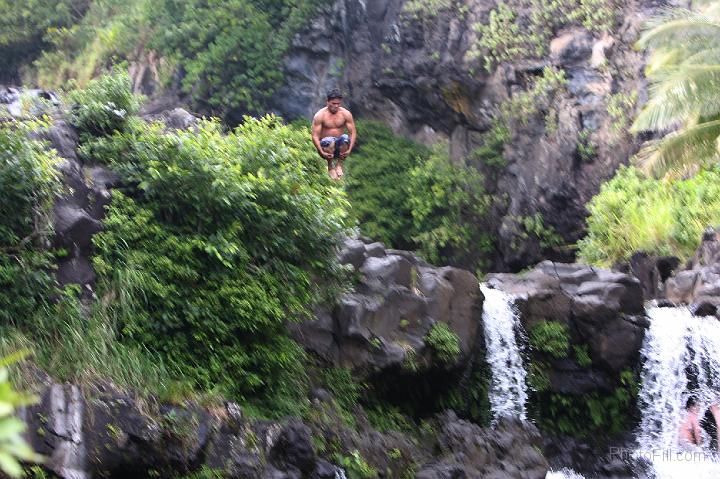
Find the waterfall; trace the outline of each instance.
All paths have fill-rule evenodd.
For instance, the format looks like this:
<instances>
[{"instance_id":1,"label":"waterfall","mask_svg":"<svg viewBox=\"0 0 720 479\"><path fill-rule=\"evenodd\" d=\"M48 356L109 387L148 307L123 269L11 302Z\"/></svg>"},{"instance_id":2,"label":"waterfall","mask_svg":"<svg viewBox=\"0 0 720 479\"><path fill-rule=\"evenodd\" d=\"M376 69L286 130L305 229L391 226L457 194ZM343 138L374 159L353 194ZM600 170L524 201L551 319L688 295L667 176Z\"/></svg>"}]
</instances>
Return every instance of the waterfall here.
<instances>
[{"instance_id":1,"label":"waterfall","mask_svg":"<svg viewBox=\"0 0 720 479\"><path fill-rule=\"evenodd\" d=\"M639 448L636 455L649 460L654 468L657 479L675 479L720 477L720 458L708 449L708 435L703 431L705 447L699 447L691 452L678 447L678 432L680 424L686 413L685 404L690 395L696 397L700 407L700 418L711 403L716 402L720 387L720 321L713 317L693 317L687 308L650 308L647 312L651 323L641 351L643 365L638 403L642 416L637 438Z\"/></svg>"},{"instance_id":2,"label":"waterfall","mask_svg":"<svg viewBox=\"0 0 720 479\"><path fill-rule=\"evenodd\" d=\"M558 471L549 471L547 474L545 479L586 479L583 475L579 474L572 470L567 468L564 468Z\"/></svg>"},{"instance_id":3,"label":"waterfall","mask_svg":"<svg viewBox=\"0 0 720 479\"><path fill-rule=\"evenodd\" d=\"M485 298L483 309L483 321L487 354L486 359L491 369L492 381L489 396L492 411L495 419L504 416L509 416L526 419L525 403L527 399L526 374L515 335L520 326L518 313L513 303L513 297L506 294L500 290L489 288L485 285L480 285Z\"/></svg>"}]
</instances>

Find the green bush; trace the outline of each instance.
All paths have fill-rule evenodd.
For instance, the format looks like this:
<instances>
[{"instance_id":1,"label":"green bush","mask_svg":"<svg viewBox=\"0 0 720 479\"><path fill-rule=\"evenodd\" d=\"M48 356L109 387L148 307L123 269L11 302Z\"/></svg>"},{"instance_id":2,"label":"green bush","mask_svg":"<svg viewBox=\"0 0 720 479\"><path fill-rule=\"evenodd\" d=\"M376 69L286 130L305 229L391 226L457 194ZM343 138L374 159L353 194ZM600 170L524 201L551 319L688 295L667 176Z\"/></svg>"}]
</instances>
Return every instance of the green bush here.
<instances>
[{"instance_id":1,"label":"green bush","mask_svg":"<svg viewBox=\"0 0 720 479\"><path fill-rule=\"evenodd\" d=\"M61 190L60 180L56 169L59 159L53 152L45 151L41 142L28 139L27 135L32 129L44 127L40 122L28 123L7 123L0 125L0 321L4 324L25 324L40 310L49 309L49 298L54 293L56 285L51 273L53 263L51 253L45 249L52 235L52 203Z\"/></svg>"},{"instance_id":2,"label":"green bush","mask_svg":"<svg viewBox=\"0 0 720 479\"><path fill-rule=\"evenodd\" d=\"M422 145L394 135L388 126L374 121L357 121L358 141L352 155L348 157L347 164L346 189L353 206L352 210L359 223L362 232L372 238L401 249L412 249L416 246L413 237L413 223L411 206L408 200L408 184L410 171L428 159L430 151Z\"/></svg>"},{"instance_id":3,"label":"green bush","mask_svg":"<svg viewBox=\"0 0 720 479\"><path fill-rule=\"evenodd\" d=\"M97 293L116 306L107 312L117 320L123 340L157 353L203 390L215 388L240 399L263 399L266 410L298 407L296 402L271 403L302 394L303 350L287 336L286 323L311 314L310 308L341 283L341 271L333 252L345 227L346 204L342 192L331 183L304 133L282 125L272 116L260 120L250 119L231 133L223 134L218 122L202 121L196 131L165 132L162 126L131 122L123 133L90 141L81 147L81 155L109 165L121 174L127 187L116 190L105 221L105 230L93 238L98 253L93 262L100 277Z\"/></svg>"},{"instance_id":4,"label":"green bush","mask_svg":"<svg viewBox=\"0 0 720 479\"><path fill-rule=\"evenodd\" d=\"M419 250L429 261L476 266L482 256L492 249L490 237L486 230L485 221L492 198L485 193L484 178L476 169L454 164L448 158L446 145L438 144L434 151L411 141L394 135L388 127L378 122L359 122L357 151L348 158L347 190L354 216L358 219L362 233L396 248Z\"/></svg>"},{"instance_id":5,"label":"green bush","mask_svg":"<svg viewBox=\"0 0 720 479\"><path fill-rule=\"evenodd\" d=\"M469 58L483 58L486 70L490 71L498 64L508 61L515 61L527 58L538 58L544 55L553 36L561 27L571 24L579 24L591 31L599 33L610 32L614 27L617 20L615 11L614 0L530 0L526 8L514 9L504 1L499 2L496 8L490 11L487 24L478 23L472 27L478 34L478 39L468 52Z\"/></svg>"},{"instance_id":6,"label":"green bush","mask_svg":"<svg viewBox=\"0 0 720 479\"><path fill-rule=\"evenodd\" d=\"M492 249L492 242L486 222L492 198L485 193L483 176L474 168L453 165L446 155L437 150L427 160L410 171L407 192L413 219L414 233L413 238L418 245L421 253L431 262L456 264L477 264L482 256Z\"/></svg>"},{"instance_id":7,"label":"green bush","mask_svg":"<svg viewBox=\"0 0 720 479\"><path fill-rule=\"evenodd\" d=\"M529 330L529 341L532 348L553 358L558 359L567 357L569 348L569 334L565 325L556 321L540 321L532 326Z\"/></svg>"},{"instance_id":8,"label":"green bush","mask_svg":"<svg viewBox=\"0 0 720 479\"><path fill-rule=\"evenodd\" d=\"M444 364L452 364L456 362L461 352L459 338L456 333L452 331L446 323L438 322L433 325L424 339L427 345L432 348L435 355L440 362Z\"/></svg>"},{"instance_id":9,"label":"green bush","mask_svg":"<svg viewBox=\"0 0 720 479\"><path fill-rule=\"evenodd\" d=\"M689 258L698 246L704 229L709 226L717 226L720 222L720 169L716 168L701 172L692 178L676 180L662 179L649 179L633 167L622 167L612 180L604 184L599 192L588 205L587 236L578 243L580 257L586 262L602 266L610 266L616 262L628 259L634 252L643 251L660 255L673 255L685 259Z\"/></svg>"},{"instance_id":10,"label":"green bush","mask_svg":"<svg viewBox=\"0 0 720 479\"><path fill-rule=\"evenodd\" d=\"M69 99L73 104L71 112L71 122L83 133L95 136L107 135L124 129L130 117L138 111L140 102L138 98L131 94L130 76L124 72L114 72L116 73L103 75L89 82L86 88L70 92Z\"/></svg>"}]
</instances>

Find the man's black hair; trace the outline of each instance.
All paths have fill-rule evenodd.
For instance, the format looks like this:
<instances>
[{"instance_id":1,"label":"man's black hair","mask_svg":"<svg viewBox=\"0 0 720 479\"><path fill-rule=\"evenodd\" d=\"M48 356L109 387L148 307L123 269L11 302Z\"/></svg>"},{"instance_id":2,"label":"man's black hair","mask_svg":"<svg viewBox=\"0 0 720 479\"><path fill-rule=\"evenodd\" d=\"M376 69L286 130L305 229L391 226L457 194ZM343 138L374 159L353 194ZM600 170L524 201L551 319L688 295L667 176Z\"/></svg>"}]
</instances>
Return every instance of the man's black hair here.
<instances>
[{"instance_id":1,"label":"man's black hair","mask_svg":"<svg viewBox=\"0 0 720 479\"><path fill-rule=\"evenodd\" d=\"M327 101L330 101L336 99L341 99L343 98L342 94L339 89L331 89L327 94Z\"/></svg>"},{"instance_id":2,"label":"man's black hair","mask_svg":"<svg viewBox=\"0 0 720 479\"><path fill-rule=\"evenodd\" d=\"M697 404L697 399L696 397L691 395L687 399L686 405L686 409L689 409L693 407Z\"/></svg>"}]
</instances>

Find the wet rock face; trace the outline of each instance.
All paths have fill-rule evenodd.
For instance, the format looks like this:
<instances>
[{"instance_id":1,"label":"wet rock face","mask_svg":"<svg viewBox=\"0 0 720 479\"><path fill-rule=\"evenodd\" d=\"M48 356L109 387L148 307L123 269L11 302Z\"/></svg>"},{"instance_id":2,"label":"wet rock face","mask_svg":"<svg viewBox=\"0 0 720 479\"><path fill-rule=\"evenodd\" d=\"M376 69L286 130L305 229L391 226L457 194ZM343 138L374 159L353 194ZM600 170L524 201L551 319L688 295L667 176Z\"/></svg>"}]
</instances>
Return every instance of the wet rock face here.
<instances>
[{"instance_id":1,"label":"wet rock face","mask_svg":"<svg viewBox=\"0 0 720 479\"><path fill-rule=\"evenodd\" d=\"M676 305L688 305L694 314L700 316L717 315L720 319L720 312L718 308L720 304L720 230L709 228L704 234L700 245L694 256L689 262L686 268L677 272L665 281L665 298Z\"/></svg>"},{"instance_id":2,"label":"wet rock face","mask_svg":"<svg viewBox=\"0 0 720 479\"><path fill-rule=\"evenodd\" d=\"M501 419L493 430L488 430L457 418L454 413L449 412L439 418L439 432L435 446L439 452L438 457L432 462L422 467L415 477L419 479L471 478L479 477L496 478L543 479L548 471L548 463L540 452L542 441L539 431L532 424L506 418Z\"/></svg>"},{"instance_id":3,"label":"wet rock face","mask_svg":"<svg viewBox=\"0 0 720 479\"><path fill-rule=\"evenodd\" d=\"M640 349L648 323L644 315L643 293L639 281L630 275L576 264L565 264L544 261L527 273L519 275L505 274L491 274L487 280L489 285L517 296L516 302L524 328L529 331L543 321L556 321L566 326L571 345L584 345L592 362L592 368L581 367L573 355L553 361L549 376L553 391L574 394L580 394L595 390L609 391L615 382L614 378L622 371L636 365Z\"/></svg>"},{"instance_id":4,"label":"wet rock face","mask_svg":"<svg viewBox=\"0 0 720 479\"><path fill-rule=\"evenodd\" d=\"M427 336L435 324L444 323L459 339L460 352L454 364L444 364L450 369L461 365L470 355L473 350L481 319L483 298L476 278L470 272L450 267L437 268L429 265L410 252L386 249L380 243L366 243L357 239L349 239L339 255L341 262L350 266L360 278L354 292L344 295L334 309L319 309L315 319L295 327L295 336L301 344L335 366L351 368L359 377L366 377L379 372L402 367L410 360L421 366L435 364L434 351L427 341Z\"/></svg>"},{"instance_id":5,"label":"wet rock face","mask_svg":"<svg viewBox=\"0 0 720 479\"><path fill-rule=\"evenodd\" d=\"M546 227L554 229L566 245L574 243L584 234L585 205L640 145L626 134L628 119L607 107L612 102L638 93L637 102L644 101L643 56L632 48L642 23L665 3L648 0L617 2L618 18L623 19L610 34L592 33L578 25L569 25L555 32L542 59L509 61L487 72L481 62L467 55L478 38L474 25L488 22L489 13L498 3L493 0L464 0L451 9L414 14L405 11L408 1L336 0L310 22L305 30L296 35L284 63L285 85L276 95L274 109L287 118L310 117L325 104L325 92L338 85L346 94L345 103L357 117L378 119L390 125L395 132L427 144L448 141L451 158L477 166L490 180L489 190L499 198L505 198L488 223L497 225L497 256L491 259L491 271L516 271L545 258L571 262L572 252L544 247L540 238L525 234L520 220L541 213ZM504 147L505 168L492 167L467 158L480 144L498 105L524 90L547 66L564 70L567 83L565 90L538 114L512 120L512 141ZM518 11L526 9L526 2L511 0L505 3ZM547 128L544 114L554 114L556 127ZM582 144L595 146L593 155L580 150ZM632 105L625 116L632 117Z\"/></svg>"},{"instance_id":6,"label":"wet rock face","mask_svg":"<svg viewBox=\"0 0 720 479\"><path fill-rule=\"evenodd\" d=\"M204 468L222 472L223 477L242 479L337 479L339 468L315 450L315 443L333 444L332 449L353 451L387 477L400 477L409 470L416 471L416 478L443 478L447 477L542 478L549 467L541 452L541 437L534 425L504 418L492 429L461 420L451 411L428 420L432 436L420 441L398 432L382 433L372 429L363 413L359 410L353 427L344 424L331 401L312 401L310 417L330 419L305 422L292 418L276 422L247 418L237 404L229 403L210 412L199 407L162 405L157 408L144 404L108 385L78 387L71 384L59 384L43 376L40 403L22 411L22 418L27 423L29 439L34 448L49 459L43 466L62 479L81 479L123 477L181 477Z\"/></svg>"}]
</instances>

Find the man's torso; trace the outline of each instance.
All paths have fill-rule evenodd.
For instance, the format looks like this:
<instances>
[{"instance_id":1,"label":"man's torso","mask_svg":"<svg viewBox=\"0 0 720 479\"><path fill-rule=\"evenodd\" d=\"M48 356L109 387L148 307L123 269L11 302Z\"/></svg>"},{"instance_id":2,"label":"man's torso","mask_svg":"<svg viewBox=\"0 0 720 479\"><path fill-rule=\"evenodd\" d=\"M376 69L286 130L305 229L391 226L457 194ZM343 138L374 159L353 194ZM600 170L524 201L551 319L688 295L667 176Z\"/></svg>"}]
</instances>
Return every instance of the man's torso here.
<instances>
[{"instance_id":1,"label":"man's torso","mask_svg":"<svg viewBox=\"0 0 720 479\"><path fill-rule=\"evenodd\" d=\"M346 115L347 110L341 107L334 115L325 107L321 112L321 132L320 136L321 138L330 136L337 137L341 135L345 132L346 122L347 122Z\"/></svg>"}]
</instances>

